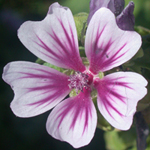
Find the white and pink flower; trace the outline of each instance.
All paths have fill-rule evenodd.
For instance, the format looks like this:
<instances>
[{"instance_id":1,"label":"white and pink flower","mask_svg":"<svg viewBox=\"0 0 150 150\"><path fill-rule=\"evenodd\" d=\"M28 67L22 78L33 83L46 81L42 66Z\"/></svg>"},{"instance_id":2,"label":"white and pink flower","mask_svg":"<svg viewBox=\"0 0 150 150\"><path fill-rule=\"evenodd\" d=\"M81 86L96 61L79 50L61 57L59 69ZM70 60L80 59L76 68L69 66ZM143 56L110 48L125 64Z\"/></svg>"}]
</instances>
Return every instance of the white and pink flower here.
<instances>
[{"instance_id":1,"label":"white and pink flower","mask_svg":"<svg viewBox=\"0 0 150 150\"><path fill-rule=\"evenodd\" d=\"M139 74L131 72L117 72L104 76L101 80L97 73L107 71L124 63L133 57L137 52L141 45L141 39L140 35L133 31L124 31L118 28L114 15L108 8L102 8L96 11L89 24L87 29L85 41L85 52L90 64L88 67L83 65L79 52L77 34L73 17L70 9L61 6L57 3L53 3L50 7L47 15L44 20L37 22L28 21L23 24L18 31L18 36L21 41L33 54L45 61L56 66L74 70L75 74L69 76L49 67L29 62L20 61L18 62L11 62L5 66L3 76L4 81L10 84L15 94L14 98L11 104L11 108L15 115L21 117L30 117L38 115L47 111L55 107L49 115L46 125L46 129L51 136L62 141L66 141L76 148L87 145L91 140L93 138L97 123L97 116L95 107L91 97L91 92L96 89L97 92L97 101L98 109L107 121L114 127L121 130L128 130L131 126L136 108L137 102L145 96L147 92L146 86L148 82ZM75 89L78 94L75 96L63 100L72 90Z\"/></svg>"}]
</instances>

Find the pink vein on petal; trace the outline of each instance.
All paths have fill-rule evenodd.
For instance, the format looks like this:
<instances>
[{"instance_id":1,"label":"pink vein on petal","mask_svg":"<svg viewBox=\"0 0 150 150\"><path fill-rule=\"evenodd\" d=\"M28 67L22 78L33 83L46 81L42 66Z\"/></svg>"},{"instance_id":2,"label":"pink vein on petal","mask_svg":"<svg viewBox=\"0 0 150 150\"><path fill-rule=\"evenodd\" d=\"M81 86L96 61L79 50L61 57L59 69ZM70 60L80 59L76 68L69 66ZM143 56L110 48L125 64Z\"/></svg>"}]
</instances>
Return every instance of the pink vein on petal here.
<instances>
[{"instance_id":1,"label":"pink vein on petal","mask_svg":"<svg viewBox=\"0 0 150 150\"><path fill-rule=\"evenodd\" d=\"M112 116L111 109L115 111L119 116L123 117L125 115L121 113L117 108L118 107L117 105L117 101L120 101L122 104L127 105L126 97L120 94L116 91L115 86L117 86L117 88L122 87L123 87L133 90L129 85L131 83L122 81L116 81L119 80L126 78L124 77L118 77L117 79L117 77L113 79L107 79L107 75L105 79L104 77L104 80L99 80L99 82L95 87L98 91L99 98L98 98L103 104L105 108L108 113L113 119L117 121L113 115ZM117 107L114 106L116 105ZM116 98L118 99L115 99Z\"/></svg>"},{"instance_id":2,"label":"pink vein on petal","mask_svg":"<svg viewBox=\"0 0 150 150\"><path fill-rule=\"evenodd\" d=\"M58 55L55 53L54 52L54 51L43 42L42 39L39 38L37 34L36 36L40 42L42 44L40 44L35 41L34 42L47 51L54 56L56 57L49 56L51 55L45 54L45 53L41 51L42 55L43 53L44 55L49 57L55 60L59 59L58 58L60 59ZM57 59L56 59L56 58L57 58Z\"/></svg>"},{"instance_id":3,"label":"pink vein on petal","mask_svg":"<svg viewBox=\"0 0 150 150\"><path fill-rule=\"evenodd\" d=\"M52 50L52 48L51 48L44 43L45 42L36 35L40 43L39 43L35 41L34 42L39 45L39 46L43 48L51 54L47 54L41 51L45 56L49 57L54 60L58 62L63 64L71 69L73 69L79 71L84 71L85 69L84 65L83 65L80 57L78 51L79 53L78 47L77 49L78 44L76 43L75 42L72 29L69 23L69 28L71 33L72 39L71 39L62 22L62 21L57 18L63 30L64 34L66 38L66 39L64 42L63 40L61 41L59 37L57 35L53 29L51 29L52 33L46 33L58 44L52 43L51 43L55 49L57 49L58 52L57 53Z\"/></svg>"},{"instance_id":4,"label":"pink vein on petal","mask_svg":"<svg viewBox=\"0 0 150 150\"><path fill-rule=\"evenodd\" d=\"M98 48L98 43L103 32L106 26L107 25L105 25L100 33L99 32L99 26L98 29L95 42L93 44L92 50L95 52L96 51L100 48ZM93 29L94 29L94 28L93 27Z\"/></svg>"},{"instance_id":5,"label":"pink vein on petal","mask_svg":"<svg viewBox=\"0 0 150 150\"><path fill-rule=\"evenodd\" d=\"M107 65L111 65L112 63L116 63L114 62L116 61L124 55L128 50L117 57L116 57L119 53L126 45L126 42L120 49L116 51L116 53L112 56L111 57L111 58L104 62L103 66L101 67L103 68ZM108 55L109 55L109 54L108 53Z\"/></svg>"},{"instance_id":6,"label":"pink vein on petal","mask_svg":"<svg viewBox=\"0 0 150 150\"><path fill-rule=\"evenodd\" d=\"M102 49L101 46L102 48L103 42L100 47L99 49L96 44L95 48L95 52L97 51L99 52L91 55L93 55L92 58L90 66L90 70L95 73L96 73L100 70L103 70L107 65L107 67L112 65L118 61L116 60L118 60L124 55L125 55L128 50L125 50L127 51L121 54L122 55L117 56L120 52L127 44L126 42L121 48L120 48L111 56L109 58L109 54L110 52L111 54L111 50L109 50L111 46L114 42L110 39L106 45L105 48ZM109 52L108 54L107 52L108 50ZM96 41L97 43L97 40Z\"/></svg>"},{"instance_id":7,"label":"pink vein on petal","mask_svg":"<svg viewBox=\"0 0 150 150\"><path fill-rule=\"evenodd\" d=\"M49 96L43 99L33 103L31 103L26 105L30 105L31 106L31 105L35 105L35 107L38 107L38 106L45 104L46 102L47 104L44 107L50 104L51 103L56 100L59 96L58 96L58 91L56 91L54 94ZM34 88L30 90L30 92L34 91L38 89L35 89ZM63 94L63 91L61 91L59 90L59 95L61 94ZM41 93L44 94L50 92L50 90L44 93ZM38 90L40 90L39 88ZM46 87L45 87L46 88ZM49 88L50 88L50 87ZM41 94L40 95L41 95ZM48 103L47 102L48 102Z\"/></svg>"},{"instance_id":8,"label":"pink vein on petal","mask_svg":"<svg viewBox=\"0 0 150 150\"><path fill-rule=\"evenodd\" d=\"M71 111L72 111L73 118L71 123L70 125L70 129L72 129L73 130L77 120L79 119L80 121L82 116L85 112L85 117L84 117L85 119L84 124L84 128L82 133L83 135L85 131L88 126L88 123L89 117L92 117L91 109L91 105L89 101L90 100L85 99L82 95L81 96L79 99L78 95L75 99L71 100L73 98L70 98L70 100L67 105L62 109L64 110L60 110L60 112L57 118L56 119L56 120L60 118L59 124L58 127L59 128L63 120L67 114ZM83 97L84 99L82 99Z\"/></svg>"},{"instance_id":9,"label":"pink vein on petal","mask_svg":"<svg viewBox=\"0 0 150 150\"><path fill-rule=\"evenodd\" d=\"M68 32L66 30L61 20L58 19L63 29L63 31L64 31L65 35L69 43L70 46L70 50L72 50L73 53L76 52L76 50L74 50L76 48L76 45L74 40L74 37L73 37L73 32L72 32L72 29L69 23L68 23L69 24L69 28L71 33L71 32L72 38L73 41L72 42L68 34ZM72 43L73 42L73 43Z\"/></svg>"},{"instance_id":10,"label":"pink vein on petal","mask_svg":"<svg viewBox=\"0 0 150 150\"><path fill-rule=\"evenodd\" d=\"M35 91L39 91L44 90L44 92L42 93L40 93L40 95L45 94L52 91L54 88L55 92L51 95L50 95L47 97L43 99L33 103L27 104L28 105L36 105L37 108L39 105L43 105L45 103L49 104L59 97L59 95L60 95L63 94L65 86L67 91L67 89L69 89L67 85L68 85L67 76L66 79L61 80L59 86L55 84L57 83L58 85L58 82L55 74L55 77L54 74L49 72L45 70L33 68L27 68L30 69L39 71L43 71L41 72L47 73L47 75L42 75L44 74L41 75L29 73L23 72L18 72L21 74L27 75L19 78L17 79L30 78L36 79L34 78L39 78L43 79L43 82L47 81L47 84L49 85L46 85L38 87L27 88L27 92L26 93ZM51 83L47 80L49 80L50 77L50 80L54 80L53 81L53 82L51 81ZM63 85L63 89L62 87L61 85ZM37 83L42 83L40 82L39 82ZM46 102L50 101L49 102L49 103ZM46 90L47 88L47 92ZM59 94L58 93L59 90Z\"/></svg>"},{"instance_id":11,"label":"pink vein on petal","mask_svg":"<svg viewBox=\"0 0 150 150\"><path fill-rule=\"evenodd\" d=\"M105 95L101 93L103 92L101 92L100 96L101 95L102 96L101 100L102 100L105 107L105 108L109 114L113 119L115 119L110 112L110 111L109 107L113 109L113 110L121 116L123 116L111 103L108 99L107 97L108 97L112 100L111 101L115 102L111 97L109 94L111 94L115 97L117 98L125 104L126 104L124 100L122 99L124 98L126 98L122 96L116 92L112 91L108 91L110 90L107 88L105 90L110 92L104 92L103 93L105 93ZM105 96L106 94L108 96Z\"/></svg>"}]
</instances>

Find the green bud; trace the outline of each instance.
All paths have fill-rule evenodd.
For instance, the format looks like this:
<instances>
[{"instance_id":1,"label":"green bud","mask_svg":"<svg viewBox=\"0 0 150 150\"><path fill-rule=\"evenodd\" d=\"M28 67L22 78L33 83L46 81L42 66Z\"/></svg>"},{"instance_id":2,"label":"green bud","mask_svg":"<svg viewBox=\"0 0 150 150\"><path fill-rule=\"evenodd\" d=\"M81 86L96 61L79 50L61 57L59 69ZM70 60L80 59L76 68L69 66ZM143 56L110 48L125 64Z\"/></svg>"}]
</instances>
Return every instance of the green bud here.
<instances>
[{"instance_id":1,"label":"green bud","mask_svg":"<svg viewBox=\"0 0 150 150\"><path fill-rule=\"evenodd\" d=\"M68 69L69 70L64 70L63 73L69 76L74 74L76 72L74 70Z\"/></svg>"},{"instance_id":2,"label":"green bud","mask_svg":"<svg viewBox=\"0 0 150 150\"><path fill-rule=\"evenodd\" d=\"M96 104L96 101L94 101L96 97L97 100L97 90L93 89L91 93L91 96L95 104Z\"/></svg>"},{"instance_id":3,"label":"green bud","mask_svg":"<svg viewBox=\"0 0 150 150\"><path fill-rule=\"evenodd\" d=\"M104 77L104 73L103 72L99 72L99 74L98 74L100 79L102 79Z\"/></svg>"},{"instance_id":4,"label":"green bud","mask_svg":"<svg viewBox=\"0 0 150 150\"><path fill-rule=\"evenodd\" d=\"M73 97L77 95L76 91L75 90L74 88L69 94L70 97Z\"/></svg>"}]
</instances>

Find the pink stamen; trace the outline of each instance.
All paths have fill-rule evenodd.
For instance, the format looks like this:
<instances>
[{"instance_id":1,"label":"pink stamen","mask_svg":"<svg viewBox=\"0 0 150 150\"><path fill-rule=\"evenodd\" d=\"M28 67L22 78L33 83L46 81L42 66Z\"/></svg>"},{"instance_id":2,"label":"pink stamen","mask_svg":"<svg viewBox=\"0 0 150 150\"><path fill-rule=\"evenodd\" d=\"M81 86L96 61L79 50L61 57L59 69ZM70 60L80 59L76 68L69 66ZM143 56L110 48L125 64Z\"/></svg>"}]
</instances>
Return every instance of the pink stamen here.
<instances>
[{"instance_id":1,"label":"pink stamen","mask_svg":"<svg viewBox=\"0 0 150 150\"><path fill-rule=\"evenodd\" d=\"M74 87L76 91L77 94L79 92L77 91L82 91L83 93L83 89L85 86L85 88L89 87L89 75L85 73L82 73L78 71L77 73L76 71L74 75L70 75L70 79L67 80L71 82L68 84L69 88L73 89Z\"/></svg>"}]
</instances>

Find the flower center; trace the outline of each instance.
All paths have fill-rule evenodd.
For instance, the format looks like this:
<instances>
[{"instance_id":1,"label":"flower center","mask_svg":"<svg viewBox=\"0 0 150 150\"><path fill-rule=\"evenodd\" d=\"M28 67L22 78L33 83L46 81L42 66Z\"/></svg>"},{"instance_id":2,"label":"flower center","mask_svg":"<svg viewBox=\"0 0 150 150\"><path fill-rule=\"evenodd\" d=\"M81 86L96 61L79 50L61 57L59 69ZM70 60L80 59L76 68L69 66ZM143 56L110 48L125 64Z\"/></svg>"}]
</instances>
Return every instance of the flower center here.
<instances>
[{"instance_id":1,"label":"flower center","mask_svg":"<svg viewBox=\"0 0 150 150\"><path fill-rule=\"evenodd\" d=\"M82 91L83 93L83 89L84 87L87 88L89 87L93 80L93 78L90 74L78 72L74 72L76 73L74 75L70 75L70 79L67 80L71 82L68 84L69 88L70 88L74 89L73 88L77 91L75 92L78 93L78 91Z\"/></svg>"}]
</instances>

